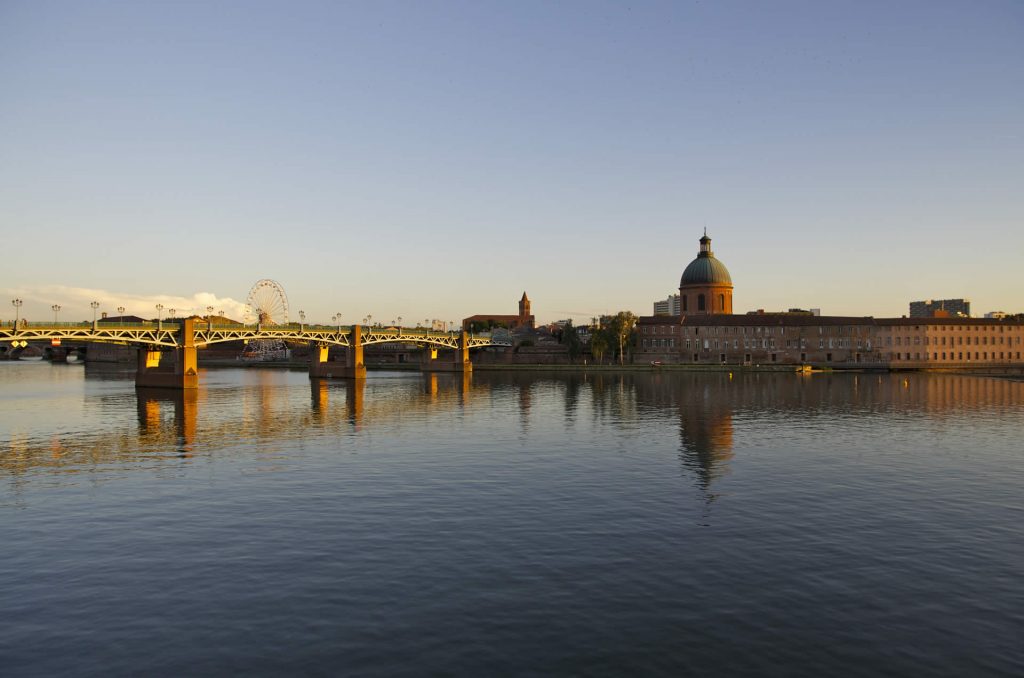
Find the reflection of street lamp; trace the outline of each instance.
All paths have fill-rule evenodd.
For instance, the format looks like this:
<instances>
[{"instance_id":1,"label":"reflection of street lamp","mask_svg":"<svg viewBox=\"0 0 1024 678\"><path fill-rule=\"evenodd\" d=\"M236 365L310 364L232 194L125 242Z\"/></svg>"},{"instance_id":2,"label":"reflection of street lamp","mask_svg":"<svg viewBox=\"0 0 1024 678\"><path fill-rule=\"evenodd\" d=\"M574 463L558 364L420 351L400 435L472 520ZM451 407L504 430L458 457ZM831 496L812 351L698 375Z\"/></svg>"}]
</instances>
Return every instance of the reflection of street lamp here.
<instances>
[{"instance_id":1,"label":"reflection of street lamp","mask_svg":"<svg viewBox=\"0 0 1024 678\"><path fill-rule=\"evenodd\" d=\"M54 324L56 325L58 322L58 316L60 309L61 311L61 306L57 304L51 305L51 309L54 313Z\"/></svg>"},{"instance_id":2,"label":"reflection of street lamp","mask_svg":"<svg viewBox=\"0 0 1024 678\"><path fill-rule=\"evenodd\" d=\"M100 305L98 301L94 301L89 304L93 310L94 317L93 319L93 323L94 331L97 327L97 310Z\"/></svg>"},{"instance_id":3,"label":"reflection of street lamp","mask_svg":"<svg viewBox=\"0 0 1024 678\"><path fill-rule=\"evenodd\" d=\"M16 315L14 327L17 328L19 320L20 307L22 306L23 302L21 299L17 298L11 301L12 305L15 309Z\"/></svg>"},{"instance_id":4,"label":"reflection of street lamp","mask_svg":"<svg viewBox=\"0 0 1024 678\"><path fill-rule=\"evenodd\" d=\"M122 326L124 323L124 318L125 310L126 310L124 306L120 306L117 308Z\"/></svg>"},{"instance_id":5,"label":"reflection of street lamp","mask_svg":"<svg viewBox=\"0 0 1024 678\"><path fill-rule=\"evenodd\" d=\"M161 314L164 307L163 304L158 303L155 307L158 313L158 330L161 330L162 328Z\"/></svg>"}]
</instances>

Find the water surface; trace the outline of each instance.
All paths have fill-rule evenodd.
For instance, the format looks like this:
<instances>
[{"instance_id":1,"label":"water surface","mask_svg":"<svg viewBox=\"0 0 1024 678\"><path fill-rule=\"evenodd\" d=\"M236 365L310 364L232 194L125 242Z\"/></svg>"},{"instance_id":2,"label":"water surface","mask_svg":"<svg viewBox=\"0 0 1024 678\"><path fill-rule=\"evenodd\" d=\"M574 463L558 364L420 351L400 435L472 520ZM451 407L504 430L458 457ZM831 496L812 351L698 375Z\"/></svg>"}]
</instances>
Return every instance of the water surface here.
<instances>
[{"instance_id":1,"label":"water surface","mask_svg":"<svg viewBox=\"0 0 1024 678\"><path fill-rule=\"evenodd\" d=\"M131 374L88 366L0 362L0 666L4 675L171 675L230 672L383 675L685 675L1024 675L1024 459L1024 383L949 375L672 373L611 375L371 373L365 384L310 381L304 372L266 369L204 370L197 394L135 390Z\"/></svg>"}]
</instances>

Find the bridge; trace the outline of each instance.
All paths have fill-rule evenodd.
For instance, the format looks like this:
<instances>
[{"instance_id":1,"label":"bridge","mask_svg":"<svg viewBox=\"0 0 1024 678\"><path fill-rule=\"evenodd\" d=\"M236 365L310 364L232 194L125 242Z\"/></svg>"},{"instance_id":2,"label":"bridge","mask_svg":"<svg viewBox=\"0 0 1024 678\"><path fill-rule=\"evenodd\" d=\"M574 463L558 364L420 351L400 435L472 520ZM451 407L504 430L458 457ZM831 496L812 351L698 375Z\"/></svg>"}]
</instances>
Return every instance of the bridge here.
<instances>
[{"instance_id":1,"label":"bridge","mask_svg":"<svg viewBox=\"0 0 1024 678\"><path fill-rule=\"evenodd\" d=\"M216 324L192 318L174 321L141 322L43 323L16 323L0 328L0 341L23 342L60 340L138 346L137 386L182 389L196 388L198 384L197 349L218 343L260 340L284 340L310 344L309 373L311 378L365 379L366 369L363 357L363 346L390 343L408 343L426 348L421 368L426 371L471 372L470 349L491 346L511 346L511 340L471 335L466 332L442 332L418 328L309 325L302 323L267 325ZM328 361L328 351L332 345L347 348L345 363ZM161 364L163 349L172 349L177 359L171 364ZM454 349L454 359L449 362L438 359L438 349Z\"/></svg>"}]
</instances>

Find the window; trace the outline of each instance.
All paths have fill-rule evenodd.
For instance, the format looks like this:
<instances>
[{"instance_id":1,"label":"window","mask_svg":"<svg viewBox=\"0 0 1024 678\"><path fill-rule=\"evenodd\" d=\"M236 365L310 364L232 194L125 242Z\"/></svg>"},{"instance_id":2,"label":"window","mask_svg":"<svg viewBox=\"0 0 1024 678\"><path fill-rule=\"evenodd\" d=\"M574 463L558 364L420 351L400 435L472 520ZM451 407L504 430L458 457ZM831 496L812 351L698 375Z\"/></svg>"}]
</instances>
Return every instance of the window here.
<instances>
[{"instance_id":1,"label":"window","mask_svg":"<svg viewBox=\"0 0 1024 678\"><path fill-rule=\"evenodd\" d=\"M682 298L682 310L684 313L688 311L688 302L687 304L688 299L687 295L683 295Z\"/></svg>"},{"instance_id":2,"label":"window","mask_svg":"<svg viewBox=\"0 0 1024 678\"><path fill-rule=\"evenodd\" d=\"M705 298L704 294L698 294L697 301L698 311L705 311L706 309Z\"/></svg>"},{"instance_id":3,"label":"window","mask_svg":"<svg viewBox=\"0 0 1024 678\"><path fill-rule=\"evenodd\" d=\"M719 296L718 309L720 311L724 311L725 309L725 298L724 294L720 294Z\"/></svg>"}]
</instances>

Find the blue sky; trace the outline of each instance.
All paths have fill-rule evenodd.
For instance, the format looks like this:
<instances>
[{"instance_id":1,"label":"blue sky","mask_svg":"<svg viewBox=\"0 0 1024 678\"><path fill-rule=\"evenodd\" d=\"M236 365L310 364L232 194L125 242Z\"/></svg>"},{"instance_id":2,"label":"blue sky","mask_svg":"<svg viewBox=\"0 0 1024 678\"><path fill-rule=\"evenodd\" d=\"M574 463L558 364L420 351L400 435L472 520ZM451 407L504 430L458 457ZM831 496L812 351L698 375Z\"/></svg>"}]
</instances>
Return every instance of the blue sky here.
<instances>
[{"instance_id":1,"label":"blue sky","mask_svg":"<svg viewBox=\"0 0 1024 678\"><path fill-rule=\"evenodd\" d=\"M311 319L459 318L475 313L511 313L525 289L541 321L628 309L648 315L652 301L672 292L706 225L716 253L733 274L736 310L820 307L825 314L905 315L909 300L968 296L977 312L1024 309L1024 2L684 2L661 3L20 2L0 1L0 226L4 239L0 290L26 300L21 314L44 320L52 303L63 303L65 319L91 317L88 300L150 316L156 300L201 311L207 303L234 310L259 278L273 278L287 289L293 316L301 307Z\"/></svg>"}]
</instances>

